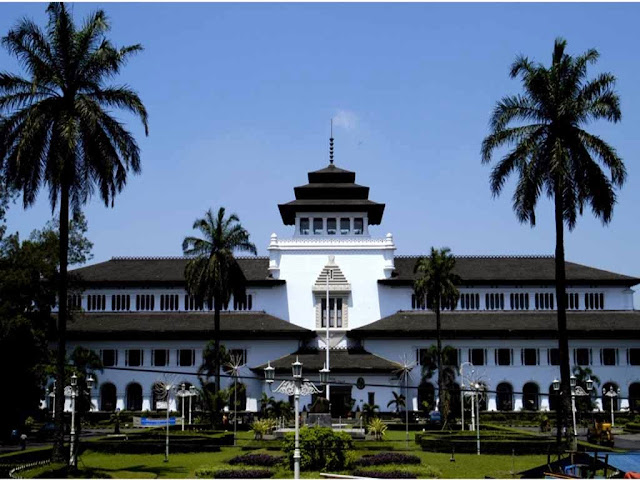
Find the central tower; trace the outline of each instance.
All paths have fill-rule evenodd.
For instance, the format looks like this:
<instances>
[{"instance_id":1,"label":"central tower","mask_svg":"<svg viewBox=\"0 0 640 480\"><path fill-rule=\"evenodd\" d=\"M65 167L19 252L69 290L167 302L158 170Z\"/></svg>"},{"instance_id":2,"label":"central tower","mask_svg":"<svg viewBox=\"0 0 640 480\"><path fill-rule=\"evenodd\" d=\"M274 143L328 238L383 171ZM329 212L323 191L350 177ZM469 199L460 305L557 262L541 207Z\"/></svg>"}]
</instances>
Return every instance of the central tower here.
<instances>
[{"instance_id":1,"label":"central tower","mask_svg":"<svg viewBox=\"0 0 640 480\"><path fill-rule=\"evenodd\" d=\"M345 332L381 318L378 280L390 277L394 269L394 255L395 247L391 233L383 238L371 238L370 227L381 223L385 205L369 200L369 187L356 184L356 173L330 165L308 173L308 183L294 188L295 200L278 206L284 224L293 227L293 235L289 238L279 238L273 233L268 250L270 259L269 270L272 277L285 280L287 311L284 317L297 325L323 333L320 338L326 338L326 329L331 331L330 347L336 348L346 347Z\"/></svg>"}]
</instances>

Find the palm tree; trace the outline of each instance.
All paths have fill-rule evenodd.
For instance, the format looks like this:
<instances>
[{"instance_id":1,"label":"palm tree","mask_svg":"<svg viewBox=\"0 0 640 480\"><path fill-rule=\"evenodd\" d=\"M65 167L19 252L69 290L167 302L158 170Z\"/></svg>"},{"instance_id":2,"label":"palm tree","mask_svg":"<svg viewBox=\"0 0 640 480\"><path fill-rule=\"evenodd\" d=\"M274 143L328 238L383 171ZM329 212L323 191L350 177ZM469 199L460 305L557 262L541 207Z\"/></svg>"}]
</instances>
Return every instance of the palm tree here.
<instances>
[{"instance_id":1,"label":"palm tree","mask_svg":"<svg viewBox=\"0 0 640 480\"><path fill-rule=\"evenodd\" d=\"M517 57L511 68L511 78L522 78L524 94L504 97L495 107L490 122L491 132L484 140L482 146L482 163L489 163L495 150L504 147L513 147L493 168L490 179L490 187L494 196L500 195L508 177L515 172L519 178L513 198L513 207L519 221L535 227L535 208L541 194L545 194L554 201L556 243L555 256L555 275L562 400L558 412L558 440L560 444L562 427L571 423L567 418L570 413L570 372L568 338L566 319L566 286L564 236L565 223L570 232L575 227L578 213L582 214L584 206L590 206L593 213L606 225L610 222L616 198L615 188L623 185L626 175L625 166L613 147L599 137L584 130L584 126L593 120L604 119L615 123L621 119L619 96L614 92L615 78L611 73L603 73L592 79L587 79L587 65L595 63L600 54L592 49L577 57L565 53L566 41L560 38L555 41L551 67L547 67L522 56ZM608 171L608 176L602 171L601 165Z\"/></svg>"},{"instance_id":2,"label":"palm tree","mask_svg":"<svg viewBox=\"0 0 640 480\"><path fill-rule=\"evenodd\" d=\"M197 304L205 302L213 303L214 313L214 349L217 353L220 349L220 313L222 306L228 303L232 294L237 299L245 296L246 277L234 256L234 251L243 251L258 254L255 245L249 241L249 233L243 228L236 214L225 216L225 207L220 207L216 216L211 209L206 212L204 218L196 219L192 228L199 231L203 237L185 237L182 247L184 255L191 258L185 268L185 274L188 295L193 295ZM215 392L220 391L220 355L214 355Z\"/></svg>"},{"instance_id":3,"label":"palm tree","mask_svg":"<svg viewBox=\"0 0 640 480\"><path fill-rule=\"evenodd\" d=\"M362 423L367 424L370 419L376 416L379 411L379 406L376 404L368 403L364 403L362 409L362 415L364 418Z\"/></svg>"},{"instance_id":4,"label":"palm tree","mask_svg":"<svg viewBox=\"0 0 640 480\"><path fill-rule=\"evenodd\" d=\"M110 86L106 83L118 73L132 55L142 50L140 45L117 48L104 36L110 27L105 13L99 9L87 18L81 29L77 29L71 15L63 3L51 3L47 9L49 20L44 31L30 19L24 19L1 40L5 48L20 61L26 71L26 76L4 72L0 74L0 166L9 186L22 192L24 208L33 204L41 187L47 187L52 210L59 204L60 229L58 298L56 396L63 399L67 311L67 279L70 206L75 214L96 190L106 205L113 205L114 197L125 185L128 172L140 173L139 148L133 136L111 113L110 109L123 109L139 117L148 135L147 112L137 93L127 86ZM63 458L63 402L56 402L57 430L52 459L61 462Z\"/></svg>"},{"instance_id":5,"label":"palm tree","mask_svg":"<svg viewBox=\"0 0 640 480\"><path fill-rule=\"evenodd\" d=\"M388 408L392 406L395 406L395 412L399 414L400 413L400 409L405 407L406 405L405 396L402 394L397 394L396 392L392 392L394 398L388 402L387 407Z\"/></svg>"},{"instance_id":6,"label":"palm tree","mask_svg":"<svg viewBox=\"0 0 640 480\"><path fill-rule=\"evenodd\" d=\"M414 270L418 275L414 283L414 289L416 296L426 302L428 308L435 312L436 320L436 363L438 374L438 404L442 404L443 396L443 382L441 328L441 314L442 308L455 309L460 295L457 285L461 283L460 277L453 272L456 263L450 249L446 247L439 250L432 247L429 257L419 257Z\"/></svg>"}]
</instances>

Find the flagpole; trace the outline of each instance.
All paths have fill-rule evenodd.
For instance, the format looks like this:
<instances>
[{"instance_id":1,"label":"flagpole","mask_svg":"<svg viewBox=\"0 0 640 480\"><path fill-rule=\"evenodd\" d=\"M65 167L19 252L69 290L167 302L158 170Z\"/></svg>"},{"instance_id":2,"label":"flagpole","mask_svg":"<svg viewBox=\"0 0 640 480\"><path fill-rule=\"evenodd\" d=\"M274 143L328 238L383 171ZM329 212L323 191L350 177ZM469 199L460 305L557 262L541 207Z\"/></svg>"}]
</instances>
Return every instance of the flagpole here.
<instances>
[{"instance_id":1,"label":"flagpole","mask_svg":"<svg viewBox=\"0 0 640 480\"><path fill-rule=\"evenodd\" d=\"M329 286L329 279L330 271L331 270L327 269L326 282L326 365L325 369L330 369L329 357L330 341L329 327L330 321L330 309ZM326 399L330 401L330 387L328 383L325 387L326 393Z\"/></svg>"}]
</instances>

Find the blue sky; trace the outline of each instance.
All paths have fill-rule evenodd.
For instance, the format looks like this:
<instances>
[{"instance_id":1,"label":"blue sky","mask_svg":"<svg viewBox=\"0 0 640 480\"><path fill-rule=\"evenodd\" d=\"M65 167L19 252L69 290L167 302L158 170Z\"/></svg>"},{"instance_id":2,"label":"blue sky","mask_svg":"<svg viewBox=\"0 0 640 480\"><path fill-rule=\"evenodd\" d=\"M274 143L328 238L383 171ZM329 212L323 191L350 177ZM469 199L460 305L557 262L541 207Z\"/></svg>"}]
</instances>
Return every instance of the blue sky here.
<instances>
[{"instance_id":1,"label":"blue sky","mask_svg":"<svg viewBox=\"0 0 640 480\"><path fill-rule=\"evenodd\" d=\"M540 203L536 228L518 224L511 207L512 182L501 198L493 199L488 188L489 167L481 165L479 152L493 106L503 95L520 92L519 82L508 77L509 66L519 52L548 64L555 37L566 37L570 53L577 54L595 46L602 56L590 72L610 71L617 76L624 120L616 125L598 123L588 127L615 146L626 163L629 179L620 193L612 224L605 228L587 212L565 241L568 260L640 277L638 202L640 195L640 138L639 4L152 4L73 4L77 22L97 6L105 9L112 22L111 39L119 45L142 43L146 51L133 59L115 83L127 83L138 90L150 114L150 137L126 115L119 115L138 137L142 152L143 174L132 178L111 209L95 198L86 207L95 262L118 256L180 255L183 236L190 234L193 220L210 207L224 206L237 213L263 256L272 232L287 236L293 232L282 224L276 205L293 199L293 187L306 183L306 173L328 164L329 119L335 118L336 165L357 172L357 182L371 187L370 199L387 204L382 225L371 230L378 237L392 231L400 254L420 254L435 246L449 246L456 254L554 254L553 210L546 200ZM25 235L44 224L52 214L44 191L36 205L25 211L19 203L12 207L8 217L9 230ZM24 15L44 25L46 4L0 4L0 33L4 34ZM18 65L4 50L0 51L0 70L16 71Z\"/></svg>"}]
</instances>

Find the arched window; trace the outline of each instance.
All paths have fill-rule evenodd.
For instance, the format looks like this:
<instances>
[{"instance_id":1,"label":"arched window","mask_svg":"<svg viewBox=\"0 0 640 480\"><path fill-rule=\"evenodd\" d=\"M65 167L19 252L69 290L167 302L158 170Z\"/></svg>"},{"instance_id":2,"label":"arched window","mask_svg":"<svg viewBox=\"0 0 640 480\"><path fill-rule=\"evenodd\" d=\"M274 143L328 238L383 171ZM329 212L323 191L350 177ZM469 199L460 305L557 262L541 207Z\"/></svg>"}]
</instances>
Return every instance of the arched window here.
<instances>
[{"instance_id":1,"label":"arched window","mask_svg":"<svg viewBox=\"0 0 640 480\"><path fill-rule=\"evenodd\" d=\"M618 387L616 383L608 382L603 385L602 394L602 400L603 410L608 413L611 409L611 402L613 402L613 407L614 411L619 410L619 405L618 400L619 394L617 393ZM609 392L616 393L615 397L604 393L611 393Z\"/></svg>"},{"instance_id":2,"label":"arched window","mask_svg":"<svg viewBox=\"0 0 640 480\"><path fill-rule=\"evenodd\" d=\"M560 398L559 397L559 391L554 390L553 385L549 385L549 409L553 411L557 410L559 405Z\"/></svg>"},{"instance_id":3,"label":"arched window","mask_svg":"<svg viewBox=\"0 0 640 480\"><path fill-rule=\"evenodd\" d=\"M539 389L538 385L532 382L527 382L523 387L523 408L526 410L535 411L539 409Z\"/></svg>"},{"instance_id":4,"label":"arched window","mask_svg":"<svg viewBox=\"0 0 640 480\"><path fill-rule=\"evenodd\" d=\"M513 410L513 390L512 385L506 382L503 382L498 385L496 389L497 393L497 410L502 411L509 411Z\"/></svg>"},{"instance_id":5,"label":"arched window","mask_svg":"<svg viewBox=\"0 0 640 480\"><path fill-rule=\"evenodd\" d=\"M110 383L106 383L101 386L100 395L100 409L103 411L114 411L116 408L116 388L114 384Z\"/></svg>"},{"instance_id":6,"label":"arched window","mask_svg":"<svg viewBox=\"0 0 640 480\"><path fill-rule=\"evenodd\" d=\"M131 383L127 386L126 393L126 409L130 411L142 411L142 388L140 384L136 383Z\"/></svg>"},{"instance_id":7,"label":"arched window","mask_svg":"<svg viewBox=\"0 0 640 480\"><path fill-rule=\"evenodd\" d=\"M419 385L418 390L418 409L426 412L427 413L435 408L435 388L433 384L428 382L424 382Z\"/></svg>"},{"instance_id":8,"label":"arched window","mask_svg":"<svg viewBox=\"0 0 640 480\"><path fill-rule=\"evenodd\" d=\"M629 385L629 402L630 410L636 413L640 412L640 383L636 382Z\"/></svg>"}]
</instances>

